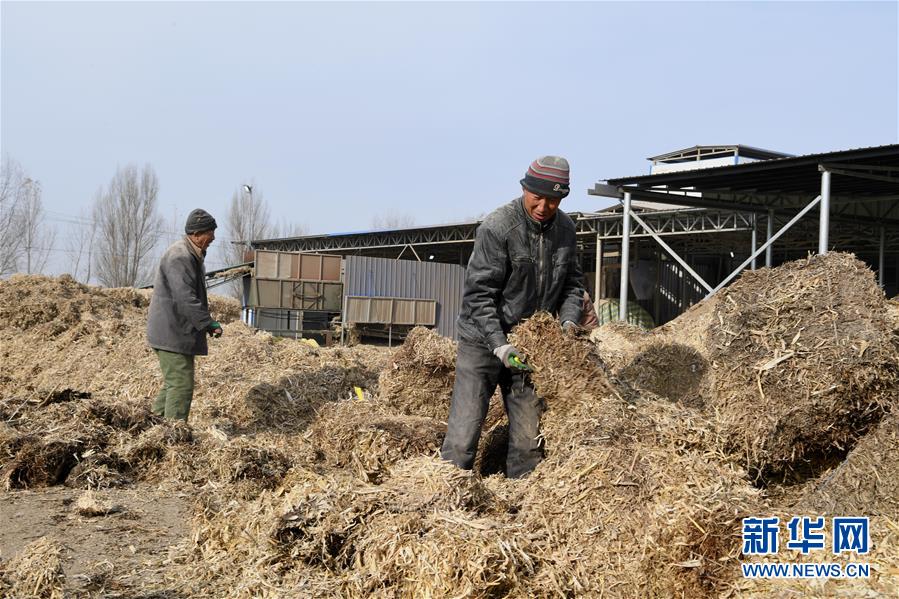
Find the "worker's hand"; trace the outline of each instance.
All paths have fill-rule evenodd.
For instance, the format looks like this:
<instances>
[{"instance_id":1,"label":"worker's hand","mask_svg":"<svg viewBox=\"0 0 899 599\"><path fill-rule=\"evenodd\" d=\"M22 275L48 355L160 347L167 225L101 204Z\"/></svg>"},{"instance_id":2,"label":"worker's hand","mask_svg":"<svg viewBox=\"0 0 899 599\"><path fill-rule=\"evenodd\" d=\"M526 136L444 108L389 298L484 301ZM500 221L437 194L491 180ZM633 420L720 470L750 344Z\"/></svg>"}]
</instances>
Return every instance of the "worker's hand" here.
<instances>
[{"instance_id":1,"label":"worker's hand","mask_svg":"<svg viewBox=\"0 0 899 599\"><path fill-rule=\"evenodd\" d=\"M524 362L516 348L510 344L505 344L493 350L494 355L508 368L522 370L530 370Z\"/></svg>"},{"instance_id":2,"label":"worker's hand","mask_svg":"<svg viewBox=\"0 0 899 599\"><path fill-rule=\"evenodd\" d=\"M580 327L575 323L569 320L567 320L562 323L561 328L563 332L567 335L574 336L579 332Z\"/></svg>"},{"instance_id":3,"label":"worker's hand","mask_svg":"<svg viewBox=\"0 0 899 599\"><path fill-rule=\"evenodd\" d=\"M212 337L217 338L221 337L223 333L222 325L216 321L212 321L207 329L208 334Z\"/></svg>"}]
</instances>

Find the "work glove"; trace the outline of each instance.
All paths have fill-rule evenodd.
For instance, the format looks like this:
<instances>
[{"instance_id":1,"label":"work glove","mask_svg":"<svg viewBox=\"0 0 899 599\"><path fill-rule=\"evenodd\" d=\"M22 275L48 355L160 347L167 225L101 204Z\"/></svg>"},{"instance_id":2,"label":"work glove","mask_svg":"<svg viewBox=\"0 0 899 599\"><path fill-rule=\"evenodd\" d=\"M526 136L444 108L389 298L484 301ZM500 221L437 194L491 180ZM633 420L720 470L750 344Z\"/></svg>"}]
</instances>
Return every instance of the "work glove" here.
<instances>
[{"instance_id":1,"label":"work glove","mask_svg":"<svg viewBox=\"0 0 899 599\"><path fill-rule=\"evenodd\" d=\"M212 321L207 329L208 334L212 337L217 338L221 337L223 333L222 325L216 321Z\"/></svg>"},{"instance_id":2,"label":"work glove","mask_svg":"<svg viewBox=\"0 0 899 599\"><path fill-rule=\"evenodd\" d=\"M530 370L530 368L526 365L515 347L510 344L505 344L493 350L494 354L507 368L521 370Z\"/></svg>"},{"instance_id":3,"label":"work glove","mask_svg":"<svg viewBox=\"0 0 899 599\"><path fill-rule=\"evenodd\" d=\"M572 336L576 335L579 330L579 326L572 321L566 320L561 324L561 328L564 333Z\"/></svg>"}]
</instances>

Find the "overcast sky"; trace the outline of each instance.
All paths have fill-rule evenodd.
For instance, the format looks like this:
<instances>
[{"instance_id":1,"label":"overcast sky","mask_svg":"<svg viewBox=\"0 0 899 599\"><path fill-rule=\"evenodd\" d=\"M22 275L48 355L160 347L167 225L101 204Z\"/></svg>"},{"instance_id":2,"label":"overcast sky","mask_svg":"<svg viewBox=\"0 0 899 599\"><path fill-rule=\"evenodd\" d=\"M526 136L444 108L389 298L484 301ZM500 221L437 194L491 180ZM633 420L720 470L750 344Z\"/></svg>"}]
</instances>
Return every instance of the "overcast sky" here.
<instances>
[{"instance_id":1,"label":"overcast sky","mask_svg":"<svg viewBox=\"0 0 899 599\"><path fill-rule=\"evenodd\" d=\"M278 220L306 223L311 234L368 229L377 215L411 216L417 224L459 222L485 213L521 192L518 182L531 160L546 153L567 156L572 166L572 192L562 209L589 211L608 204L585 192L598 179L648 173L648 156L698 144L743 144L798 154L897 143L897 64L899 16L896 2L326 3L32 3L0 3L2 30L1 149L42 184L45 207L57 232L54 271L65 271L64 244L75 217L87 210L97 189L108 182L118 166L152 164L160 180L159 208L165 217L182 219L193 207L205 207L223 223L231 194L243 183L253 181Z\"/></svg>"}]
</instances>

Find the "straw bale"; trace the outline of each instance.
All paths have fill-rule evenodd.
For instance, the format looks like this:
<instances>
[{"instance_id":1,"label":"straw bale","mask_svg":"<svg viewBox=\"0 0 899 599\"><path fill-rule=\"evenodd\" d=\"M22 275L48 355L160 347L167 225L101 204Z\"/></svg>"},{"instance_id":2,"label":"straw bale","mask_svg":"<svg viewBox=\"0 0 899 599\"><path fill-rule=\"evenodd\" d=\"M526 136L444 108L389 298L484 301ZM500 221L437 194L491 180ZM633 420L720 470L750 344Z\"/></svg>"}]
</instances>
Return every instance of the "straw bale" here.
<instances>
[{"instance_id":1,"label":"straw bale","mask_svg":"<svg viewBox=\"0 0 899 599\"><path fill-rule=\"evenodd\" d=\"M351 468L365 481L376 483L380 482L388 466L404 458L424 454L434 454L439 448L445 433L445 424L428 417L391 414L379 400L346 400L336 402L323 408L318 417L308 430L305 436L320 459L330 467Z\"/></svg>"},{"instance_id":2,"label":"straw bale","mask_svg":"<svg viewBox=\"0 0 899 599\"><path fill-rule=\"evenodd\" d=\"M25 546L21 553L11 560L7 566L5 576L10 584L9 596L24 599L63 599L64 593L65 576L62 564L62 557L63 547L59 542L49 537L42 537Z\"/></svg>"},{"instance_id":3,"label":"straw bale","mask_svg":"<svg viewBox=\"0 0 899 599\"><path fill-rule=\"evenodd\" d=\"M899 364L882 293L868 267L850 254L832 253L785 264L777 268L746 272L720 295L710 336L709 359L715 370L710 409L719 414L725 450L734 455L754 474L770 482L814 473L831 455L844 453L869 427L877 422L896 393Z\"/></svg>"},{"instance_id":4,"label":"straw bale","mask_svg":"<svg viewBox=\"0 0 899 599\"><path fill-rule=\"evenodd\" d=\"M447 418L455 375L456 343L425 327L414 327L406 338L403 344L393 355L379 377L380 398L392 409L399 414L430 417L444 422Z\"/></svg>"},{"instance_id":5,"label":"straw bale","mask_svg":"<svg viewBox=\"0 0 899 599\"><path fill-rule=\"evenodd\" d=\"M799 502L798 513L807 513L841 515L882 515L899 522L899 412L893 412L882 420L877 427L862 438L843 462L821 477Z\"/></svg>"},{"instance_id":6,"label":"straw bale","mask_svg":"<svg viewBox=\"0 0 899 599\"><path fill-rule=\"evenodd\" d=\"M110 500L97 495L92 491L88 490L80 495L76 501L74 507L76 511L80 516L91 517L105 516L121 512L125 509L120 505L114 503Z\"/></svg>"}]
</instances>

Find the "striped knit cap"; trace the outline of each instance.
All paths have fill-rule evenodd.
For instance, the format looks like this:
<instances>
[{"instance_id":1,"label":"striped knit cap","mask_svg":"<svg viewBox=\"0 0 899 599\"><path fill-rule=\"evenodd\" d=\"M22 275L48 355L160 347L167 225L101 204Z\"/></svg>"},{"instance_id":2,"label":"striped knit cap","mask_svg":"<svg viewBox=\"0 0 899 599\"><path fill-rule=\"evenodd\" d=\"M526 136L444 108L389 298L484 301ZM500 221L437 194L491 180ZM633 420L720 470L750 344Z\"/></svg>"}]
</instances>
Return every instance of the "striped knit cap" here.
<instances>
[{"instance_id":1,"label":"striped knit cap","mask_svg":"<svg viewBox=\"0 0 899 599\"><path fill-rule=\"evenodd\" d=\"M531 163L526 174L520 182L525 189L541 196L561 199L567 196L569 192L569 165L567 159L556 156L543 156Z\"/></svg>"}]
</instances>

